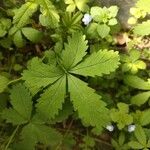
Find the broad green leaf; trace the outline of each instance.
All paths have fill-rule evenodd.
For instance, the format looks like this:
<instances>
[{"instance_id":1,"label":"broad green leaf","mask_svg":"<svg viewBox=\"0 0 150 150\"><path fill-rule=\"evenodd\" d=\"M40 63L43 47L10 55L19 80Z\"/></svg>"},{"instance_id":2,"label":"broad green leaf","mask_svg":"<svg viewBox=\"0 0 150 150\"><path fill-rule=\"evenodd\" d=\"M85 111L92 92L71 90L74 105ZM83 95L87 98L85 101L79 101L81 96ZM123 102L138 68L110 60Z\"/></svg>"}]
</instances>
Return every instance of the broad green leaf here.
<instances>
[{"instance_id":1,"label":"broad green leaf","mask_svg":"<svg viewBox=\"0 0 150 150\"><path fill-rule=\"evenodd\" d=\"M22 32L27 39L34 43L36 43L42 39L43 35L43 33L33 28L29 27L24 27L26 28L22 28Z\"/></svg>"},{"instance_id":2,"label":"broad green leaf","mask_svg":"<svg viewBox=\"0 0 150 150\"><path fill-rule=\"evenodd\" d=\"M36 105L37 111L42 118L50 120L50 119L54 119L55 115L57 115L59 110L62 109L62 105L64 102L65 97L66 93L66 76L65 76L61 78L55 83L51 86L45 90L45 92L40 96L42 97L38 100L38 104Z\"/></svg>"},{"instance_id":3,"label":"broad green leaf","mask_svg":"<svg viewBox=\"0 0 150 150\"><path fill-rule=\"evenodd\" d=\"M119 57L118 52L114 52L113 50L107 51L109 50L99 50L98 52L94 52L82 62L72 69L70 72L73 73L85 76L91 76L93 77L97 75L97 76L101 76L103 74L108 74L113 71L114 71L118 68L119 62Z\"/></svg>"},{"instance_id":4,"label":"broad green leaf","mask_svg":"<svg viewBox=\"0 0 150 150\"><path fill-rule=\"evenodd\" d=\"M56 28L58 25L60 17L59 16L57 11L55 7L50 0L36 0L36 1L40 6L41 13L42 13L39 17L40 23L44 26L50 27L52 28Z\"/></svg>"},{"instance_id":5,"label":"broad green leaf","mask_svg":"<svg viewBox=\"0 0 150 150\"><path fill-rule=\"evenodd\" d=\"M130 86L134 88L140 89L143 90L150 90L150 83L145 81L141 78L137 77L139 76L130 75L126 75L125 77L124 75L124 82Z\"/></svg>"},{"instance_id":6,"label":"broad green leaf","mask_svg":"<svg viewBox=\"0 0 150 150\"><path fill-rule=\"evenodd\" d=\"M109 35L110 29L110 27L108 25L104 24L100 25L97 26L97 31L100 37L103 38L104 38Z\"/></svg>"},{"instance_id":7,"label":"broad green leaf","mask_svg":"<svg viewBox=\"0 0 150 150\"><path fill-rule=\"evenodd\" d=\"M140 35L141 36L150 35L150 20L149 20L145 22L142 22L142 24L137 24L139 25L135 26L134 30L134 34Z\"/></svg>"},{"instance_id":8,"label":"broad green leaf","mask_svg":"<svg viewBox=\"0 0 150 150\"><path fill-rule=\"evenodd\" d=\"M79 79L69 74L68 81L69 86L68 84L70 94L70 98L73 103L74 110L78 112L79 116L79 117L85 124L90 125L99 129L106 126L108 124L109 120L108 110L105 106L106 104L102 101L100 99L101 97L97 94L96 94L94 90L87 86L87 84Z\"/></svg>"},{"instance_id":9,"label":"broad green leaf","mask_svg":"<svg viewBox=\"0 0 150 150\"><path fill-rule=\"evenodd\" d=\"M147 142L145 133L142 127L138 125L137 124L134 134L135 132L135 136L139 142L140 143L145 147Z\"/></svg>"},{"instance_id":10,"label":"broad green leaf","mask_svg":"<svg viewBox=\"0 0 150 150\"><path fill-rule=\"evenodd\" d=\"M140 118L140 124L143 126L150 124L150 116L149 118L150 114L150 109L143 111Z\"/></svg>"},{"instance_id":11,"label":"broad green leaf","mask_svg":"<svg viewBox=\"0 0 150 150\"><path fill-rule=\"evenodd\" d=\"M48 65L44 64L41 60L36 57L32 59L28 68L28 70L25 70L22 75L23 80L25 80L25 83L29 88L33 95L37 93L38 91L54 82L60 78L63 74L62 70L58 68L57 67L52 65Z\"/></svg>"},{"instance_id":12,"label":"broad green leaf","mask_svg":"<svg viewBox=\"0 0 150 150\"><path fill-rule=\"evenodd\" d=\"M25 44L24 40L22 36L22 34L20 30L18 30L14 35L13 40L15 45L20 48L21 46L22 48Z\"/></svg>"},{"instance_id":13,"label":"broad green leaf","mask_svg":"<svg viewBox=\"0 0 150 150\"><path fill-rule=\"evenodd\" d=\"M12 104L13 108L4 110L2 116L8 121L6 122L10 122L14 124L22 124L28 122L30 120L32 108L32 98L29 92L22 84L17 84L19 85L14 86L12 90L11 89L11 93L10 97L11 99L10 103Z\"/></svg>"},{"instance_id":14,"label":"broad green leaf","mask_svg":"<svg viewBox=\"0 0 150 150\"><path fill-rule=\"evenodd\" d=\"M15 15L13 19L13 24L18 28L20 28L24 26L29 23L29 20L30 18L37 9L37 6L39 6L35 3L31 2L26 2L26 3L22 5L19 9L15 11Z\"/></svg>"},{"instance_id":15,"label":"broad green leaf","mask_svg":"<svg viewBox=\"0 0 150 150\"><path fill-rule=\"evenodd\" d=\"M140 106L147 102L150 96L150 91L146 92L144 92L136 95L131 98L131 103L136 105L139 106Z\"/></svg>"},{"instance_id":16,"label":"broad green leaf","mask_svg":"<svg viewBox=\"0 0 150 150\"><path fill-rule=\"evenodd\" d=\"M139 149L137 150L144 148L144 146L138 142L136 141L132 141L128 143L129 146L134 149Z\"/></svg>"},{"instance_id":17,"label":"broad green leaf","mask_svg":"<svg viewBox=\"0 0 150 150\"><path fill-rule=\"evenodd\" d=\"M27 125L23 128L23 129L21 133L21 137L22 141L21 142L16 144L15 149L16 150L34 150L36 145L38 142L42 143L46 145L52 145L52 146L57 144L61 141L62 137L61 137L60 133L51 128L41 124L37 124L31 123Z\"/></svg>"},{"instance_id":18,"label":"broad green leaf","mask_svg":"<svg viewBox=\"0 0 150 150\"><path fill-rule=\"evenodd\" d=\"M1 76L0 74L0 93L2 93L7 87L8 82L9 82L8 78L4 77L6 76Z\"/></svg>"},{"instance_id":19,"label":"broad green leaf","mask_svg":"<svg viewBox=\"0 0 150 150\"><path fill-rule=\"evenodd\" d=\"M79 63L86 54L87 53L86 51L88 47L87 46L87 41L85 40L85 36L84 36L80 33L76 32L78 33L74 33L71 38L69 36L68 40L68 44L65 44L65 49L62 53L62 62L65 68L68 70L75 66L78 62Z\"/></svg>"}]
</instances>

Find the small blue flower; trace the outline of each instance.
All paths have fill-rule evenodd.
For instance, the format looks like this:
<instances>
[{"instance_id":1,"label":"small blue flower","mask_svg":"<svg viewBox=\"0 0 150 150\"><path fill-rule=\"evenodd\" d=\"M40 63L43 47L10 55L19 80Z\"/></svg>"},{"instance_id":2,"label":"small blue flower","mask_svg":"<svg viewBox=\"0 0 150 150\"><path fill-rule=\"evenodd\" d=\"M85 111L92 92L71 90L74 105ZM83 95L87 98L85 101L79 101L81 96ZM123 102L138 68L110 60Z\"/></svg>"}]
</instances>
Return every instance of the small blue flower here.
<instances>
[{"instance_id":1,"label":"small blue flower","mask_svg":"<svg viewBox=\"0 0 150 150\"><path fill-rule=\"evenodd\" d=\"M82 20L82 22L86 25L88 25L92 20L92 16L88 14L84 14L84 16Z\"/></svg>"},{"instance_id":2,"label":"small blue flower","mask_svg":"<svg viewBox=\"0 0 150 150\"><path fill-rule=\"evenodd\" d=\"M128 128L128 132L133 132L135 130L136 126L134 125L129 125Z\"/></svg>"}]
</instances>

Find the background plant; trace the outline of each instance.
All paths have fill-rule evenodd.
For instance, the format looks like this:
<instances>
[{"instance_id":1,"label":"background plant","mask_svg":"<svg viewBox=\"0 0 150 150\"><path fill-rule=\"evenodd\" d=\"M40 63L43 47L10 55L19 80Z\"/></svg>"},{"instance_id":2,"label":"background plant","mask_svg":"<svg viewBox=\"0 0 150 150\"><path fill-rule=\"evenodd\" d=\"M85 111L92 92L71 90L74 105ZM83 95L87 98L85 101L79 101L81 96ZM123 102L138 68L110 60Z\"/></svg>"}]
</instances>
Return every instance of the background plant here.
<instances>
[{"instance_id":1,"label":"background plant","mask_svg":"<svg viewBox=\"0 0 150 150\"><path fill-rule=\"evenodd\" d=\"M150 71L149 38L150 32L149 15L150 9L149 4L149 0L138 0L133 8L130 9L131 17L128 22L132 26L129 28L125 28L119 25L118 15L119 7L115 6L103 7L95 1L63 0L28 0L24 1L12 0L0 1L0 149L4 150L8 149L13 150L28 149L26 150L63 149L67 150L76 149L105 149L127 150L130 149L143 149L145 150L150 148L150 121L149 117L150 113L149 105L150 91Z\"/></svg>"}]
</instances>

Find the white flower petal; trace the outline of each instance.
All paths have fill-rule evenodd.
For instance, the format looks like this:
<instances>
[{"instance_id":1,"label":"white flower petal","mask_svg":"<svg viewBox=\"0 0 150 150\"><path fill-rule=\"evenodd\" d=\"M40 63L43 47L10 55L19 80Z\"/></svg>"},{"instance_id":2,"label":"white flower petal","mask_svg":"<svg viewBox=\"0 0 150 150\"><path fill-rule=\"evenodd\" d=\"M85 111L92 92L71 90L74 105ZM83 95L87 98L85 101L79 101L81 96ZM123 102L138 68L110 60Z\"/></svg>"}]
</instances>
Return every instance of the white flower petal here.
<instances>
[{"instance_id":1,"label":"white flower petal","mask_svg":"<svg viewBox=\"0 0 150 150\"><path fill-rule=\"evenodd\" d=\"M135 131L136 126L134 125L129 125L128 128L128 132L132 132Z\"/></svg>"}]
</instances>

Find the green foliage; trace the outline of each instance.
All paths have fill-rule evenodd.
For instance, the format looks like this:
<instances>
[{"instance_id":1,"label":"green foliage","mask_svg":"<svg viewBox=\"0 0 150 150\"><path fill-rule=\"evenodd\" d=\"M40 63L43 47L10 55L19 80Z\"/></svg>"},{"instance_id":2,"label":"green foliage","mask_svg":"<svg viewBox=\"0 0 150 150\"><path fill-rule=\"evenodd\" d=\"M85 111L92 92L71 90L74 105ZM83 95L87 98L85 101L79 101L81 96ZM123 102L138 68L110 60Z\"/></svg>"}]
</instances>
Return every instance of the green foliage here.
<instances>
[{"instance_id":1,"label":"green foliage","mask_svg":"<svg viewBox=\"0 0 150 150\"><path fill-rule=\"evenodd\" d=\"M125 140L125 134L122 132L121 132L117 141L114 139L111 140L112 145L115 149L116 150L128 150L129 148L128 143L125 143L126 138Z\"/></svg>"},{"instance_id":2,"label":"green foliage","mask_svg":"<svg viewBox=\"0 0 150 150\"><path fill-rule=\"evenodd\" d=\"M141 149L145 150L150 148L149 140L147 143L147 138L145 133L142 127L141 126L137 126L135 132L135 136L137 140L136 141L132 141L128 143L129 146L134 149Z\"/></svg>"},{"instance_id":3,"label":"green foliage","mask_svg":"<svg viewBox=\"0 0 150 150\"><path fill-rule=\"evenodd\" d=\"M116 68L117 70L117 68L119 64L119 60L118 53L113 51L113 50L108 51L108 50L104 49L106 50L99 50L98 52L94 52L90 55L92 56L87 57L87 59L86 60L82 62L71 70L71 72L77 74L85 76L89 76L93 77L97 75L98 76L102 76L104 74L109 74L109 73L114 71Z\"/></svg>"},{"instance_id":4,"label":"green foliage","mask_svg":"<svg viewBox=\"0 0 150 150\"><path fill-rule=\"evenodd\" d=\"M1 93L6 89L7 85L9 82L9 80L4 76L0 75L0 93Z\"/></svg>"},{"instance_id":5,"label":"green foliage","mask_svg":"<svg viewBox=\"0 0 150 150\"><path fill-rule=\"evenodd\" d=\"M135 88L143 90L150 90L150 83L149 82L144 80L139 77L132 75L129 75L125 76L124 80L126 84L127 84L132 87Z\"/></svg>"},{"instance_id":6,"label":"green foliage","mask_svg":"<svg viewBox=\"0 0 150 150\"><path fill-rule=\"evenodd\" d=\"M70 12L74 12L77 7L79 10L84 12L88 10L88 8L89 8L87 4L89 1L90 0L81 0L83 1L77 0L65 0L65 4L67 4L68 5L66 9L66 11Z\"/></svg>"},{"instance_id":7,"label":"green foliage","mask_svg":"<svg viewBox=\"0 0 150 150\"><path fill-rule=\"evenodd\" d=\"M42 32L39 31L33 28L28 27L24 27L23 29L22 27L22 32L27 39L34 43L36 43L41 40L43 35Z\"/></svg>"},{"instance_id":8,"label":"green foliage","mask_svg":"<svg viewBox=\"0 0 150 150\"><path fill-rule=\"evenodd\" d=\"M71 12L66 12L63 17L62 20L63 27L62 30L63 32L65 28L66 32L71 33L76 32L78 29L79 31L82 30L82 26L80 25L81 19L83 16L81 12L76 12L75 14L69 13Z\"/></svg>"},{"instance_id":9,"label":"green foliage","mask_svg":"<svg viewBox=\"0 0 150 150\"><path fill-rule=\"evenodd\" d=\"M5 36L7 34L8 30L11 26L11 20L6 18L0 18L0 38Z\"/></svg>"},{"instance_id":10,"label":"green foliage","mask_svg":"<svg viewBox=\"0 0 150 150\"><path fill-rule=\"evenodd\" d=\"M36 1L40 6L40 10L42 14L39 16L40 23L44 26L50 27L54 28L58 26L59 20L60 19L58 13L55 8L55 7L50 0L36 0Z\"/></svg>"},{"instance_id":11,"label":"green foliage","mask_svg":"<svg viewBox=\"0 0 150 150\"><path fill-rule=\"evenodd\" d=\"M11 97L10 95L11 100L10 102L13 107L14 108L7 109L3 111L3 115L2 116L8 120L6 121L14 124L14 125L27 123L30 120L32 108L32 101L31 101L32 99L28 91L25 87L21 85L18 85L14 87L11 91Z\"/></svg>"},{"instance_id":12,"label":"green foliage","mask_svg":"<svg viewBox=\"0 0 150 150\"><path fill-rule=\"evenodd\" d=\"M150 149L150 111L149 107L150 103L150 72L149 33L150 22L149 18L150 10L150 0L128 0L124 1L110 0L102 0L100 5L99 0L94 1L84 0L1 0L0 3L0 150L51 150L60 149L64 150L81 149L86 150L107 149L124 150L141 149L146 150ZM121 14L126 14L129 18L127 28L119 24L121 18L128 19ZM129 17L128 11L130 11L131 17ZM125 4L122 9L121 4ZM125 9L131 7L131 9Z\"/></svg>"},{"instance_id":13,"label":"green foliage","mask_svg":"<svg viewBox=\"0 0 150 150\"><path fill-rule=\"evenodd\" d=\"M136 3L136 7L137 7L142 10L143 10L148 13L150 13L150 0L140 0Z\"/></svg>"},{"instance_id":14,"label":"green foliage","mask_svg":"<svg viewBox=\"0 0 150 150\"><path fill-rule=\"evenodd\" d=\"M7 109L2 112L2 117L8 121L6 122L12 123L15 125L25 125L22 130L21 133L21 142L14 148L19 150L20 148L26 150L33 150L35 146L38 142L40 142L46 145L51 144L49 145L54 145L58 143L62 136L53 129L44 125L43 122L37 119L35 115L33 118L31 114L32 112L32 98L29 92L24 85L20 84L17 85L12 88L11 93L11 97L10 95L11 100L12 108Z\"/></svg>"},{"instance_id":15,"label":"green foliage","mask_svg":"<svg viewBox=\"0 0 150 150\"><path fill-rule=\"evenodd\" d=\"M150 20L147 21L142 23L143 24L138 24L134 29L134 34L141 35L141 36L150 35L150 27L149 29L150 25Z\"/></svg>"},{"instance_id":16,"label":"green foliage","mask_svg":"<svg viewBox=\"0 0 150 150\"><path fill-rule=\"evenodd\" d=\"M73 34L71 38L68 38L68 44L65 44L65 49L66 50L62 51L61 58L57 60L58 66L45 64L36 58L32 60L28 70L24 71L23 75L23 79L28 87L33 93L37 93L41 88L46 87L51 84L53 85L46 89L44 93L39 100L37 105L37 109L42 116L48 119L53 119L57 113L58 115L58 110L62 108L62 104L64 101L65 96L69 91L70 95L70 99L73 104L74 110L78 112L79 117L85 124L90 125L99 129L107 124L109 120L108 111L106 107L105 109L106 104L100 100L100 96L96 94L94 90L87 86L87 84L69 73L73 73L87 76L88 75L94 76L97 75L108 74L113 71L118 67L118 63L119 59L118 54L112 51L101 50L87 57L85 60L81 61L86 54L87 46L87 42L84 37L81 33ZM89 95L85 94L88 90ZM112 55L114 59L110 59ZM110 65L113 61L113 66ZM80 46L78 43L80 40ZM89 64L92 62L93 60L93 64Z\"/></svg>"},{"instance_id":17,"label":"green foliage","mask_svg":"<svg viewBox=\"0 0 150 150\"><path fill-rule=\"evenodd\" d=\"M26 85L30 90L33 95L35 94L41 89L49 85L50 84L51 84L60 78L63 74L62 70L58 67L52 65L48 65L43 63L42 62L41 60L37 58L33 58L30 63L29 67L27 68L30 70L25 70L23 73L23 80L25 80L25 83Z\"/></svg>"},{"instance_id":18,"label":"green foliage","mask_svg":"<svg viewBox=\"0 0 150 150\"><path fill-rule=\"evenodd\" d=\"M150 84L147 80L147 82L140 78L136 76L126 75L124 79L125 83L134 88L140 89L142 90L150 90ZM147 102L150 96L150 92L148 91L147 92L143 92L132 97L131 99L131 103L137 105L137 106L141 106L143 104Z\"/></svg>"},{"instance_id":19,"label":"green foliage","mask_svg":"<svg viewBox=\"0 0 150 150\"><path fill-rule=\"evenodd\" d=\"M15 15L13 19L14 28L15 26L17 31L18 28L19 29L29 23L30 19L30 18L37 9L37 4L36 4L32 2L28 2L26 3L19 8L18 11L15 11Z\"/></svg>"},{"instance_id":20,"label":"green foliage","mask_svg":"<svg viewBox=\"0 0 150 150\"><path fill-rule=\"evenodd\" d=\"M93 23L91 23L87 30L87 32L89 35L98 34L101 38L105 38L110 34L111 26L113 26L117 24L117 19L114 17L116 17L118 12L118 8L116 6L112 6L108 8L105 7L103 8L95 6L91 8L90 13L93 19Z\"/></svg>"},{"instance_id":21,"label":"green foliage","mask_svg":"<svg viewBox=\"0 0 150 150\"><path fill-rule=\"evenodd\" d=\"M137 73L139 69L144 69L146 68L146 64L142 61L138 59L140 59L140 52L136 50L131 50L129 53L129 55L125 54L124 53L121 57L121 61L125 64L122 65L122 69L124 72L131 71L132 74L136 74Z\"/></svg>"},{"instance_id":22,"label":"green foliage","mask_svg":"<svg viewBox=\"0 0 150 150\"><path fill-rule=\"evenodd\" d=\"M111 116L112 121L116 122L118 127L120 130L124 128L126 125L130 125L133 121L133 117L129 114L128 115L129 111L129 108L127 104L122 103L118 103L117 105L118 109L112 109L111 112L110 116Z\"/></svg>"},{"instance_id":23,"label":"green foliage","mask_svg":"<svg viewBox=\"0 0 150 150\"><path fill-rule=\"evenodd\" d=\"M87 136L84 137L83 140L84 143L79 146L84 150L89 150L94 147L95 143L94 139L91 137L87 135Z\"/></svg>"}]
</instances>

